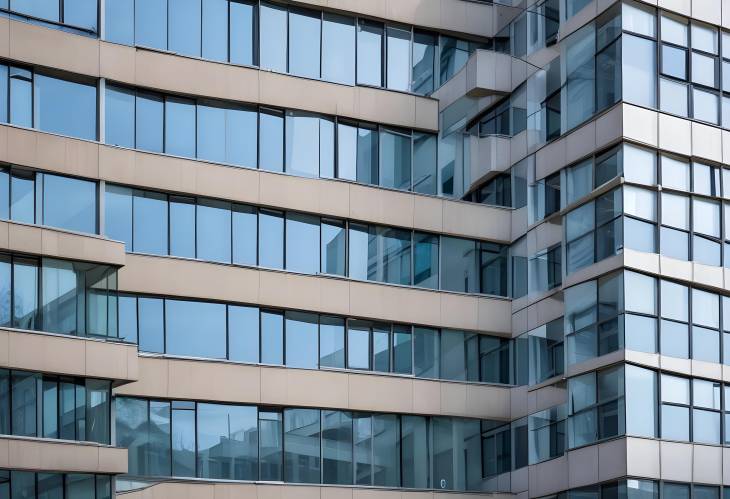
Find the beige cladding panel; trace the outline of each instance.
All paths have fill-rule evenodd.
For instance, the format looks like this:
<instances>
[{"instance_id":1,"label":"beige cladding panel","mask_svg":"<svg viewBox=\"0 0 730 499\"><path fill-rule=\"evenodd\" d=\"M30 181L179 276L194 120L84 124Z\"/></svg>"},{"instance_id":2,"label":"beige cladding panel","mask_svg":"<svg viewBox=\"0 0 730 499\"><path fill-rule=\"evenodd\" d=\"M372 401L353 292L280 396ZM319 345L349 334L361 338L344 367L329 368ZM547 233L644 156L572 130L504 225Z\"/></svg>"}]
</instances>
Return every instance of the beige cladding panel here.
<instances>
[{"instance_id":1,"label":"beige cladding panel","mask_svg":"<svg viewBox=\"0 0 730 499\"><path fill-rule=\"evenodd\" d=\"M18 223L0 221L0 249L43 256L106 264L116 266L124 265L126 257L122 243L91 235L84 235L61 230Z\"/></svg>"},{"instance_id":2,"label":"beige cladding panel","mask_svg":"<svg viewBox=\"0 0 730 499\"><path fill-rule=\"evenodd\" d=\"M107 342L83 338L32 332L23 332L8 330L0 330L0 346L5 346L0 357L0 366L8 368L76 376L101 378L124 382L137 380L138 371L137 346L127 344Z\"/></svg>"},{"instance_id":3,"label":"beige cladding panel","mask_svg":"<svg viewBox=\"0 0 730 499\"><path fill-rule=\"evenodd\" d=\"M0 437L0 468L5 468L23 470L38 470L62 472L74 472L116 474L122 474L127 472L127 449L87 443L72 443L67 441L43 439L12 437Z\"/></svg>"},{"instance_id":4,"label":"beige cladding panel","mask_svg":"<svg viewBox=\"0 0 730 499\"><path fill-rule=\"evenodd\" d=\"M510 331L510 311L509 300L498 298L451 293L326 277L208 263L176 258L127 254L127 264L119 270L119 290L123 291L263 305L301 310L439 327L474 330L486 330L493 333L508 335Z\"/></svg>"},{"instance_id":5,"label":"beige cladding panel","mask_svg":"<svg viewBox=\"0 0 730 499\"><path fill-rule=\"evenodd\" d=\"M115 388L115 395L250 404L278 405L409 414L445 415L484 419L509 420L510 388L478 384L469 384L376 374L249 365L200 360L191 360L142 356L139 361L139 381Z\"/></svg>"}]
</instances>

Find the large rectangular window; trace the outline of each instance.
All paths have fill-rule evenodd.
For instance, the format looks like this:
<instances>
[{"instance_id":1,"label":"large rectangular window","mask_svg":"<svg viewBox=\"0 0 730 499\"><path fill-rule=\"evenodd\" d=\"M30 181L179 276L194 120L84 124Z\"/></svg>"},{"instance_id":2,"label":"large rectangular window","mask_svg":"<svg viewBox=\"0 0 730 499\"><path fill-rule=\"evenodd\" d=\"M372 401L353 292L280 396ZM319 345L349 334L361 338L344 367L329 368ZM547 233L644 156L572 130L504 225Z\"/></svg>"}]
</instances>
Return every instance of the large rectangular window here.
<instances>
[{"instance_id":1,"label":"large rectangular window","mask_svg":"<svg viewBox=\"0 0 730 499\"><path fill-rule=\"evenodd\" d=\"M197 404L198 476L202 478L241 480L256 480L258 476L258 416L256 407L213 404Z\"/></svg>"}]
</instances>

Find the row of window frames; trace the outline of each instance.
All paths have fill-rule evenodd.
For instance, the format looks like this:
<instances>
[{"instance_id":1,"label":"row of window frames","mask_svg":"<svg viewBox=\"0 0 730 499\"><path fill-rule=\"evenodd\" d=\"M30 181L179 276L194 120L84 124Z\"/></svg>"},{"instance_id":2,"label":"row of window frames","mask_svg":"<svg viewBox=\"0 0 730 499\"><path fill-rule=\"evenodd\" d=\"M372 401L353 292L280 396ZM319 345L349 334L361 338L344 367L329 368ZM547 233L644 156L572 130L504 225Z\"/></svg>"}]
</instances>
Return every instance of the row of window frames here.
<instances>
[{"instance_id":1,"label":"row of window frames","mask_svg":"<svg viewBox=\"0 0 730 499\"><path fill-rule=\"evenodd\" d=\"M723 391L719 382L685 378L662 374L659 387L660 393L658 398L661 405L659 417L659 433L663 439L698 442L712 444L730 443L730 438L726 435L724 442L721 437L721 427L725 426L725 433L730 430L727 425L727 421L722 422L723 406L720 399L724 399L724 405L727 406L730 387L725 386ZM671 418L683 418L682 413L686 413L686 427L682 429L670 423L677 423ZM683 390L679 383L686 384L686 398L673 396L678 394L678 390ZM697 401L697 392L704 391L704 400ZM702 434L702 430L710 431L715 428L718 432L715 436L710 433ZM724 396L720 395L724 390Z\"/></svg>"},{"instance_id":2,"label":"row of window frames","mask_svg":"<svg viewBox=\"0 0 730 499\"><path fill-rule=\"evenodd\" d=\"M721 495L726 498L730 496L730 487L724 487L709 485L662 481L659 485L656 481L632 479L626 479L630 482L634 482L636 486L629 489L628 497L644 497L648 499L701 499L721 499ZM538 499L615 499L619 497L627 497L621 489L621 482L614 482L573 489L549 496L544 496ZM657 485L662 486L660 494ZM651 486L649 490L646 485Z\"/></svg>"},{"instance_id":3,"label":"row of window frames","mask_svg":"<svg viewBox=\"0 0 730 499\"><path fill-rule=\"evenodd\" d=\"M415 149L418 143L436 136L384 127L373 124L354 122L339 118L332 119L314 114L272 109L241 106L221 107L217 102L166 96L114 87L107 87L107 99L111 98L110 92L135 96L135 103L131 108L131 120L127 125L135 128L131 133L136 137L127 137L115 144L146 150L214 160L221 159L206 155L199 156L200 124L199 107L256 114L255 132L256 144L252 144L258 157L246 159L241 165L275 171L288 171L292 166L287 156L287 118L314 118L320 120L319 135L321 155L322 151L322 122L331 123L331 148L325 159L319 158L318 173L310 172L315 175L353 180L376 185L383 184L380 173L380 152L382 139L388 135L404 140L410 140L410 157L401 159L408 164L408 172L400 172L398 166L394 164L394 185L383 185L393 188L419 191L418 184L422 181L415 178ZM356 135L356 148L359 149L365 132L373 135L368 141L370 145L370 164L366 178L359 179L359 167L355 176L345 171L340 163L344 158L339 143L344 143L340 136L351 131ZM174 112L180 118L179 112L186 113L183 106L189 107L191 130L184 150L174 150L172 137L168 136L167 115L171 112L170 105L179 108ZM151 134L138 135L137 125L140 103L157 115L157 120L146 121L162 125L157 138L150 141ZM112 126L112 111L107 111L107 143L114 142ZM266 151L266 158L262 157L269 140L279 145L279 152ZM434 194L433 189L426 189L426 193ZM359 163L359 158L348 158ZM155 111L150 105L160 108ZM432 170L435 170L435 158ZM405 174L409 177L400 179ZM138 143L143 139L145 144ZM419 181L415 186L410 184ZM256 164L243 164L247 162Z\"/></svg>"},{"instance_id":4,"label":"row of window frames","mask_svg":"<svg viewBox=\"0 0 730 499\"><path fill-rule=\"evenodd\" d=\"M109 475L45 473L28 471L0 469L0 499L87 499L114 499L113 484L113 477Z\"/></svg>"}]
</instances>

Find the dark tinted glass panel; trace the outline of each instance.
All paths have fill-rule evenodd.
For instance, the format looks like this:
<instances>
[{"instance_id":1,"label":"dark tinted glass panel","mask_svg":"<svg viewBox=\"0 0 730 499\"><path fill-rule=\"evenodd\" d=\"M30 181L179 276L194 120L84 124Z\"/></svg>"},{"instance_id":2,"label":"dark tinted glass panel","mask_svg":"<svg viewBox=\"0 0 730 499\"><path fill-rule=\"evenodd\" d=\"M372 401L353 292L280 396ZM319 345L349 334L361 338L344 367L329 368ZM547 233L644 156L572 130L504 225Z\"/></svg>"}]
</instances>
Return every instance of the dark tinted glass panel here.
<instances>
[{"instance_id":1,"label":"dark tinted glass panel","mask_svg":"<svg viewBox=\"0 0 730 499\"><path fill-rule=\"evenodd\" d=\"M231 261L231 204L226 202L211 200L200 200L197 207L197 222L196 226L197 248L197 258L207 260L227 263Z\"/></svg>"},{"instance_id":2,"label":"dark tinted glass panel","mask_svg":"<svg viewBox=\"0 0 730 499\"><path fill-rule=\"evenodd\" d=\"M86 439L90 441L106 444L110 444L110 406L111 384L109 381L99 380L86 380Z\"/></svg>"},{"instance_id":3,"label":"dark tinted glass panel","mask_svg":"<svg viewBox=\"0 0 730 499\"><path fill-rule=\"evenodd\" d=\"M413 191L421 193L435 195L437 194L437 140L436 135L414 132L413 137Z\"/></svg>"},{"instance_id":4,"label":"dark tinted glass panel","mask_svg":"<svg viewBox=\"0 0 730 499\"><path fill-rule=\"evenodd\" d=\"M34 79L35 126L41 130L91 140L95 140L97 136L96 105L97 107L96 89L94 85L74 82L51 77L40 74L35 74Z\"/></svg>"},{"instance_id":5,"label":"dark tinted glass panel","mask_svg":"<svg viewBox=\"0 0 730 499\"><path fill-rule=\"evenodd\" d=\"M441 334L440 349L440 360L441 364L440 377L444 379L466 381L466 344L463 332L442 330Z\"/></svg>"},{"instance_id":6,"label":"dark tinted glass panel","mask_svg":"<svg viewBox=\"0 0 730 499\"><path fill-rule=\"evenodd\" d=\"M255 480L258 476L258 420L256 407L209 404L197 404L198 476L206 478L245 480Z\"/></svg>"},{"instance_id":7,"label":"dark tinted glass panel","mask_svg":"<svg viewBox=\"0 0 730 499\"><path fill-rule=\"evenodd\" d=\"M411 186L411 139L410 134L403 134L392 131L382 130L380 136L380 184L381 186L404 190L410 190Z\"/></svg>"},{"instance_id":8,"label":"dark tinted glass panel","mask_svg":"<svg viewBox=\"0 0 730 499\"><path fill-rule=\"evenodd\" d=\"M399 455L400 439L398 421L398 416L394 415L377 414L372 416L373 438L373 484L377 486L383 486L398 487L400 479L400 464Z\"/></svg>"},{"instance_id":9,"label":"dark tinted glass panel","mask_svg":"<svg viewBox=\"0 0 730 499\"><path fill-rule=\"evenodd\" d=\"M320 483L320 411L316 409L286 409L284 413L284 442L285 456L284 462L285 470L284 476L286 482L307 483Z\"/></svg>"},{"instance_id":10,"label":"dark tinted glass panel","mask_svg":"<svg viewBox=\"0 0 730 499\"><path fill-rule=\"evenodd\" d=\"M10 175L8 169L0 169L0 219L5 220L10 219Z\"/></svg>"},{"instance_id":11,"label":"dark tinted glass panel","mask_svg":"<svg viewBox=\"0 0 730 499\"><path fill-rule=\"evenodd\" d=\"M335 411L322 411L322 482L328 484L352 484L353 477L352 458L352 418L349 412Z\"/></svg>"},{"instance_id":12,"label":"dark tinted glass panel","mask_svg":"<svg viewBox=\"0 0 730 499\"><path fill-rule=\"evenodd\" d=\"M473 293L478 291L478 277L476 265L476 244L474 241L449 237L441 237L441 288L446 290Z\"/></svg>"},{"instance_id":13,"label":"dark tinted glass panel","mask_svg":"<svg viewBox=\"0 0 730 499\"><path fill-rule=\"evenodd\" d=\"M414 36L412 52L412 64L411 87L412 91L419 94L424 95L430 94L434 89L436 48L438 44L438 40L437 36L431 34L414 32Z\"/></svg>"},{"instance_id":14,"label":"dark tinted glass panel","mask_svg":"<svg viewBox=\"0 0 730 499\"><path fill-rule=\"evenodd\" d=\"M413 347L414 351L414 373L416 377L433 378L439 378L439 334L438 330L416 327L414 330Z\"/></svg>"},{"instance_id":15,"label":"dark tinted glass panel","mask_svg":"<svg viewBox=\"0 0 730 499\"><path fill-rule=\"evenodd\" d=\"M275 364L280 365L284 363L284 353L283 349L284 331L284 319L282 314L264 311L261 311L261 362L265 364Z\"/></svg>"},{"instance_id":16,"label":"dark tinted glass panel","mask_svg":"<svg viewBox=\"0 0 730 499\"><path fill-rule=\"evenodd\" d=\"M115 402L116 444L128 449L128 470L130 474L146 474L146 431L148 420L148 405L146 400L116 397Z\"/></svg>"},{"instance_id":17,"label":"dark tinted glass panel","mask_svg":"<svg viewBox=\"0 0 730 499\"><path fill-rule=\"evenodd\" d=\"M38 321L38 273L37 262L30 260L25 260L13 258L13 327L24 329L35 329L39 326Z\"/></svg>"},{"instance_id":18,"label":"dark tinted glass panel","mask_svg":"<svg viewBox=\"0 0 730 499\"><path fill-rule=\"evenodd\" d=\"M420 416L401 416L401 425L402 433L401 444L402 460L402 486L412 488L427 488L429 485L429 427L427 418Z\"/></svg>"},{"instance_id":19,"label":"dark tinted glass panel","mask_svg":"<svg viewBox=\"0 0 730 499\"><path fill-rule=\"evenodd\" d=\"M318 366L318 316L315 314L311 314L296 312L287 312L285 325L286 335L286 355L285 360L287 366L316 369Z\"/></svg>"},{"instance_id":20,"label":"dark tinted glass panel","mask_svg":"<svg viewBox=\"0 0 730 499\"><path fill-rule=\"evenodd\" d=\"M165 310L166 352L173 355L178 355L209 358L226 359L226 306L222 304L194 301L182 301L165 299Z\"/></svg>"},{"instance_id":21,"label":"dark tinted glass panel","mask_svg":"<svg viewBox=\"0 0 730 499\"><path fill-rule=\"evenodd\" d=\"M414 274L413 285L433 289L438 289L439 242L438 236L419 233L414 233L414 239L413 272Z\"/></svg>"},{"instance_id":22,"label":"dark tinted glass panel","mask_svg":"<svg viewBox=\"0 0 730 499\"><path fill-rule=\"evenodd\" d=\"M168 40L169 50L186 55L197 56L201 56L201 0L168 0L169 31Z\"/></svg>"},{"instance_id":23,"label":"dark tinted glass panel","mask_svg":"<svg viewBox=\"0 0 730 499\"><path fill-rule=\"evenodd\" d=\"M41 404L37 399L41 386L41 376L38 374L16 371L11 374L11 407L12 435L32 437L42 436L37 423L37 418L40 413Z\"/></svg>"},{"instance_id":24,"label":"dark tinted glass panel","mask_svg":"<svg viewBox=\"0 0 730 499\"><path fill-rule=\"evenodd\" d=\"M59 474L39 473L37 476L37 487L38 499L63 499L63 475ZM94 499L93 494L90 499Z\"/></svg>"},{"instance_id":25,"label":"dark tinted glass panel","mask_svg":"<svg viewBox=\"0 0 730 499\"><path fill-rule=\"evenodd\" d=\"M4 65L0 65L0 122L7 123L9 119L8 115L9 97L8 90L9 86L8 73L8 66Z\"/></svg>"},{"instance_id":26,"label":"dark tinted glass panel","mask_svg":"<svg viewBox=\"0 0 730 499\"><path fill-rule=\"evenodd\" d=\"M51 175L44 175L43 182L44 195L43 202L43 224L86 233L96 233L97 222L96 217L97 202L96 197L97 186L94 182Z\"/></svg>"},{"instance_id":27,"label":"dark tinted glass panel","mask_svg":"<svg viewBox=\"0 0 730 499\"><path fill-rule=\"evenodd\" d=\"M228 338L229 360L253 363L259 363L259 309L255 307L228 306Z\"/></svg>"},{"instance_id":28,"label":"dark tinted glass panel","mask_svg":"<svg viewBox=\"0 0 730 499\"><path fill-rule=\"evenodd\" d=\"M378 134L377 130L365 128L358 128L357 139L357 153L356 176L357 182L367 184L378 184Z\"/></svg>"},{"instance_id":29,"label":"dark tinted glass panel","mask_svg":"<svg viewBox=\"0 0 730 499\"><path fill-rule=\"evenodd\" d=\"M105 140L107 144L115 145L132 148L135 148L135 94L134 90L111 86L107 86L105 98L105 119L106 123L105 134Z\"/></svg>"},{"instance_id":30,"label":"dark tinted glass panel","mask_svg":"<svg viewBox=\"0 0 730 499\"><path fill-rule=\"evenodd\" d=\"M12 499L34 499L36 496L35 477L35 473L31 472L11 471L10 475L11 479L10 481L11 485L11 495Z\"/></svg>"},{"instance_id":31,"label":"dark tinted glass panel","mask_svg":"<svg viewBox=\"0 0 730 499\"><path fill-rule=\"evenodd\" d=\"M345 368L345 349L344 320L339 318L322 316L320 319L319 334L319 365L322 367Z\"/></svg>"},{"instance_id":32,"label":"dark tinted glass panel","mask_svg":"<svg viewBox=\"0 0 730 499\"><path fill-rule=\"evenodd\" d=\"M412 374L412 339L411 328L407 326L401 326L395 325L393 332L393 372L405 374Z\"/></svg>"},{"instance_id":33,"label":"dark tinted glass panel","mask_svg":"<svg viewBox=\"0 0 730 499\"><path fill-rule=\"evenodd\" d=\"M165 101L165 153L186 157L195 157L196 153L196 110L195 101L173 97L167 97Z\"/></svg>"}]
</instances>

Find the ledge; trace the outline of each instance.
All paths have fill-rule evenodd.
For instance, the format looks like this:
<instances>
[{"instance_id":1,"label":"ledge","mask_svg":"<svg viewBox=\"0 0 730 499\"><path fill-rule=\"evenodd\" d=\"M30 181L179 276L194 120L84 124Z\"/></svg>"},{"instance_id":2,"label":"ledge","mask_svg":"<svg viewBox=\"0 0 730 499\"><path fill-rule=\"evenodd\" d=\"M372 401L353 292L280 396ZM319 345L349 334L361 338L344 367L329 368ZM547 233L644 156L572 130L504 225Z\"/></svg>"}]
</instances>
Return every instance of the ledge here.
<instances>
[{"instance_id":1,"label":"ledge","mask_svg":"<svg viewBox=\"0 0 730 499\"><path fill-rule=\"evenodd\" d=\"M127 254L127 264L118 273L119 291L178 297L185 297L334 314L366 319L371 319L429 326L489 332L509 337L511 329L511 313L510 300L506 298L472 295L350 280L346 278L305 275L276 270L268 270L170 257Z\"/></svg>"},{"instance_id":2,"label":"ledge","mask_svg":"<svg viewBox=\"0 0 730 499\"><path fill-rule=\"evenodd\" d=\"M345 181L302 177L248 168L240 168L191 159L125 149L8 125L0 125L0 161L57 173L183 194L218 198L236 202L258 204L273 207L428 231L497 242L510 242L511 210L473 203L380 188Z\"/></svg>"},{"instance_id":3,"label":"ledge","mask_svg":"<svg viewBox=\"0 0 730 499\"><path fill-rule=\"evenodd\" d=\"M507 493L463 492L445 492L378 488L372 487L350 487L319 485L240 483L205 481L191 481L177 480L152 484L145 488L128 492L118 492L116 496L128 499L177 499L184 498L207 499L220 499L238 497L265 499L273 498L282 499L480 499L509 499L515 496Z\"/></svg>"},{"instance_id":4,"label":"ledge","mask_svg":"<svg viewBox=\"0 0 730 499\"><path fill-rule=\"evenodd\" d=\"M179 400L200 400L235 403L292 406L379 412L510 420L510 387L452 382L374 373L362 373L239 364L226 361L178 359L143 355L140 359L140 380L114 390L116 395L122 395Z\"/></svg>"},{"instance_id":5,"label":"ledge","mask_svg":"<svg viewBox=\"0 0 730 499\"><path fill-rule=\"evenodd\" d=\"M89 338L60 335L38 332L0 329L0 367L73 376L108 379L121 383L136 381L139 377L137 346Z\"/></svg>"},{"instance_id":6,"label":"ledge","mask_svg":"<svg viewBox=\"0 0 730 499\"><path fill-rule=\"evenodd\" d=\"M45 439L5 436L0 436L0 468L19 470L45 471L75 473L122 474L127 472L127 449L92 443Z\"/></svg>"},{"instance_id":7,"label":"ledge","mask_svg":"<svg viewBox=\"0 0 730 499\"><path fill-rule=\"evenodd\" d=\"M42 256L105 264L113 266L123 266L125 262L125 255L124 244L95 235L89 235L71 232L65 230L14 222L0 221L0 249L10 251Z\"/></svg>"},{"instance_id":8,"label":"ledge","mask_svg":"<svg viewBox=\"0 0 730 499\"><path fill-rule=\"evenodd\" d=\"M150 88L155 90L255 104L264 104L436 132L438 131L438 104L436 100L411 94L361 86L351 86L304 78L247 67L176 55L170 52L120 45L0 17L0 56L29 64L48 67L96 78L104 78L126 84Z\"/></svg>"}]
</instances>

